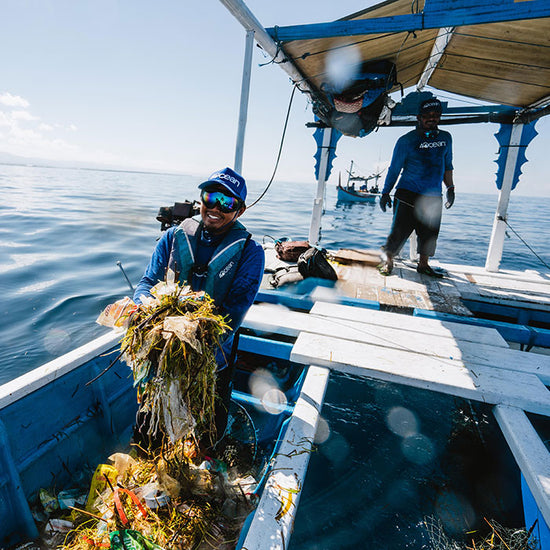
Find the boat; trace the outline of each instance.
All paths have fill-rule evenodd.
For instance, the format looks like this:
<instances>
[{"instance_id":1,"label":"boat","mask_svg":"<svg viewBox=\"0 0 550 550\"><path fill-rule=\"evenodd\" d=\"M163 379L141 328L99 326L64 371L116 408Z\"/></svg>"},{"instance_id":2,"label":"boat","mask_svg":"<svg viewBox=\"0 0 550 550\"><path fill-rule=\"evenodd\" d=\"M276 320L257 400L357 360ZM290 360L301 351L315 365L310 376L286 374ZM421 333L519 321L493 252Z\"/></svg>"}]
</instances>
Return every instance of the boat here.
<instances>
[{"instance_id":1,"label":"boat","mask_svg":"<svg viewBox=\"0 0 550 550\"><path fill-rule=\"evenodd\" d=\"M531 350L550 347L550 275L544 271L520 272L500 269L508 203L518 179L524 151L533 135L533 123L549 111L550 72L546 52L550 20L550 5L544 0L490 4L481 0L456 0L450 10L445 0L428 0L412 5L404 0L386 2L332 23L264 28L241 0L221 1L245 28L248 53L255 40L312 100L318 144L317 184L308 242L319 247L324 191L338 139L345 135L363 136L385 125L413 125L417 104L428 92L414 91L392 106L387 93L412 84L485 100L488 105L445 109L442 124L500 122L499 201L485 267L440 264L448 276L439 282L416 273L414 261L402 259L391 277L383 277L355 251L354 257L333 250L339 281L306 280L289 288L270 289L268 274L285 265L267 243L266 277L256 301L245 318L239 340L239 354L257 364L275 363L284 400L267 403L279 413L272 416L245 387L251 370L239 369L233 398L255 422L254 437L269 458L261 480L258 505L244 525L236 548L252 550L283 549L299 529L300 506L316 436L323 425L321 416L330 378L341 372L353 383L368 381L425 395L445 395L482 409L495 420L516 471L501 474L496 485L503 485L521 496L525 531L545 550L550 549L550 454L546 444L550 411L550 357ZM122 363L107 369L119 347L120 333L110 331L88 344L0 387L0 541L7 547L38 536L32 505L40 488L54 484L59 489L70 486L72 476L85 464L94 465L128 444L135 413L135 392ZM335 36L358 45L369 71L361 90L371 96L368 104L322 85L321 55L310 55L312 51L325 52ZM418 466L432 451L408 420L400 427L404 453L420 451ZM389 501L373 498L362 512L361 522L372 523ZM479 49L513 35L515 47L493 49L478 71ZM378 486L392 485L393 502L409 498L406 485L396 486L392 470L387 479L378 479ZM244 127L240 126L235 168L241 170ZM438 513L441 520L449 509L461 518L465 513L443 501ZM515 73L501 85L503 65ZM525 67L524 59L537 60L537 71ZM369 534L353 523L367 547ZM243 77L243 98L248 94L249 81ZM402 47L408 37L418 39L408 47ZM398 52L391 63L377 63ZM353 478L347 494L353 499Z\"/></svg>"},{"instance_id":2,"label":"boat","mask_svg":"<svg viewBox=\"0 0 550 550\"><path fill-rule=\"evenodd\" d=\"M348 178L345 186L341 185L340 177L337 187L337 200L344 202L375 202L376 198L380 196L378 181L381 176L382 171L367 177L356 175L353 172L353 160L348 173ZM374 179L374 184L370 185L367 183ZM355 187L357 182L358 188Z\"/></svg>"}]
</instances>

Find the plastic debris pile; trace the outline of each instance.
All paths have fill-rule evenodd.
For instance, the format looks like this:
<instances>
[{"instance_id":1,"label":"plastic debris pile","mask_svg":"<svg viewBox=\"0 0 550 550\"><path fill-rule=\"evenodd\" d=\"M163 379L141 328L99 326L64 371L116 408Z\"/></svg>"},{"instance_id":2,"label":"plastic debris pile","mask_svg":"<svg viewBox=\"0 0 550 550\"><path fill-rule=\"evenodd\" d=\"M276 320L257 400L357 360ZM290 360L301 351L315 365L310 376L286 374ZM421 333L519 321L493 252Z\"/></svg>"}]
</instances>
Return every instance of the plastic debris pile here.
<instances>
[{"instance_id":1,"label":"plastic debris pile","mask_svg":"<svg viewBox=\"0 0 550 550\"><path fill-rule=\"evenodd\" d=\"M251 474L252 464L245 470L242 463L235 464L206 456L200 443L216 441L214 418L216 371L215 350L228 326L222 317L216 314L212 301L206 294L192 292L189 287L159 283L139 307L127 298L108 307L97 320L107 326L127 328L121 343L122 357L131 367L141 409L147 416L147 433L150 445L145 448L136 445L128 454L117 453L109 457L109 463L97 466L87 494L77 490L57 493L43 490L40 495L42 509L38 514L44 529L43 543L48 548L60 547L65 550L89 550L97 548L163 550L171 549L234 548L243 522L256 504L256 480Z\"/></svg>"}]
</instances>

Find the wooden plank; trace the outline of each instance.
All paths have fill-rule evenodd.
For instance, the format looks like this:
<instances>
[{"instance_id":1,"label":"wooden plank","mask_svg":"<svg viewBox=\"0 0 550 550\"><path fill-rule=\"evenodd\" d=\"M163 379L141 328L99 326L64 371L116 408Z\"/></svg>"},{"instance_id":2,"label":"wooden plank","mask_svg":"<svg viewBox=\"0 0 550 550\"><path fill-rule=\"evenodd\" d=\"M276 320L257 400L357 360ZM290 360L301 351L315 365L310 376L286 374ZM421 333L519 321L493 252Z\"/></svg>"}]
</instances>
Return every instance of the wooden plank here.
<instances>
[{"instance_id":1,"label":"wooden plank","mask_svg":"<svg viewBox=\"0 0 550 550\"><path fill-rule=\"evenodd\" d=\"M490 275L495 279L501 281L501 286L506 286L506 280L522 281L529 282L550 284L550 274L547 272L543 273L536 270L527 270L523 271L500 269L498 273L491 272ZM441 263L441 266L454 276L461 274L465 274L476 277L479 275L489 275L485 268L480 266L463 265L459 264Z\"/></svg>"},{"instance_id":2,"label":"wooden plank","mask_svg":"<svg viewBox=\"0 0 550 550\"><path fill-rule=\"evenodd\" d=\"M329 370L320 367L310 366L303 387L290 420L282 443L276 454L275 460L270 469L266 483L242 547L251 549L282 550L286 548L291 534L305 476L312 451L313 443L329 377Z\"/></svg>"},{"instance_id":3,"label":"wooden plank","mask_svg":"<svg viewBox=\"0 0 550 550\"><path fill-rule=\"evenodd\" d=\"M417 333L448 337L459 340L483 343L508 349L508 344L494 328L478 327L445 321L414 317L401 314L363 309L344 305L325 302L315 302L309 314L334 319L345 319L378 326L396 328Z\"/></svg>"},{"instance_id":4,"label":"wooden plank","mask_svg":"<svg viewBox=\"0 0 550 550\"><path fill-rule=\"evenodd\" d=\"M351 320L343 317L301 313L290 311L286 308L269 304L262 304L251 307L243 322L243 327L270 333L276 332L288 336L297 336L302 331L335 336L345 339L374 343L381 346L415 350L422 353L433 353L445 357L459 354L463 345L469 342L495 347L510 349L504 340L495 329L484 327L474 327L457 323L371 310L379 315L374 316L364 315L364 309L338 305L337 309L344 307L357 311L358 320Z\"/></svg>"},{"instance_id":5,"label":"wooden plank","mask_svg":"<svg viewBox=\"0 0 550 550\"><path fill-rule=\"evenodd\" d=\"M290 311L279 306L267 305L256 305L247 313L243 327L269 333L275 333L295 337L301 332L307 332L376 345L385 348L405 350L420 354L465 362L474 365L484 365L537 375L544 384L550 385L550 356L536 353L527 353L509 348L506 342L494 328L474 326L432 319L427 319L386 312L364 310L347 306L328 304L332 308L317 307L317 302L312 311L333 312L348 315L351 308L361 320L354 321L333 316L326 317L313 313L307 314ZM467 326L467 330L460 329Z\"/></svg>"},{"instance_id":6,"label":"wooden plank","mask_svg":"<svg viewBox=\"0 0 550 550\"><path fill-rule=\"evenodd\" d=\"M414 353L310 333L301 333L297 339L290 357L292 361L307 364L315 364L348 373L412 386L493 404L503 404L520 407L529 412L550 415L550 393L537 376L484 365L467 365L459 361Z\"/></svg>"},{"instance_id":7,"label":"wooden plank","mask_svg":"<svg viewBox=\"0 0 550 550\"><path fill-rule=\"evenodd\" d=\"M538 507L546 522L550 526L550 453L527 417L523 410L514 407L499 405L493 411L510 448L519 467L525 478Z\"/></svg>"}]
</instances>

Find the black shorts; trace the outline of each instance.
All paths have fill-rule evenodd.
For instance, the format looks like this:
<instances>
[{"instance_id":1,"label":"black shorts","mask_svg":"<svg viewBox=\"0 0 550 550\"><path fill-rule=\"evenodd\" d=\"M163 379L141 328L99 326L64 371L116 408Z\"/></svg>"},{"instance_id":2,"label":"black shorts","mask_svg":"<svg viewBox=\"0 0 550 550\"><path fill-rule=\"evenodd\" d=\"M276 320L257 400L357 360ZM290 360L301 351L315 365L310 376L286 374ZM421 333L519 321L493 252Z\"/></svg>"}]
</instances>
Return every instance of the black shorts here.
<instances>
[{"instance_id":1,"label":"black shorts","mask_svg":"<svg viewBox=\"0 0 550 550\"><path fill-rule=\"evenodd\" d=\"M440 227L442 211L442 197L423 195L404 189L398 189L395 194L393 219L390 233L383 249L393 256L397 255L413 231L417 233L418 241L417 252L421 255L431 256L435 254L437 239Z\"/></svg>"}]
</instances>

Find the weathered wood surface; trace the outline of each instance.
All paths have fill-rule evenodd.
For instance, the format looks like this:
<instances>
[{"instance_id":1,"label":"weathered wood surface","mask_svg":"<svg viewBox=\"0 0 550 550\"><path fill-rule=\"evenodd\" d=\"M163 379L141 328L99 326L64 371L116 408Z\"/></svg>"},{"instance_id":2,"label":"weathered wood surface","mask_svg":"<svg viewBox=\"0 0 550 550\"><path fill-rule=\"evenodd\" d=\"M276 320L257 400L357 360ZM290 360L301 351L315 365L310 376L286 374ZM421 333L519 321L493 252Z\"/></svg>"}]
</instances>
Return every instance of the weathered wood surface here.
<instances>
[{"instance_id":1,"label":"weathered wood surface","mask_svg":"<svg viewBox=\"0 0 550 550\"><path fill-rule=\"evenodd\" d=\"M470 363L407 351L380 347L375 345L316 334L303 332L298 337L291 353L291 360L299 363L319 365L343 372L421 388L493 404L503 404L518 407L530 412L546 415L550 415L550 393L537 376L508 369Z\"/></svg>"},{"instance_id":2,"label":"weathered wood surface","mask_svg":"<svg viewBox=\"0 0 550 550\"><path fill-rule=\"evenodd\" d=\"M523 410L513 407L498 405L494 410L494 414L517 463L546 522L550 526L550 455L544 443L539 436Z\"/></svg>"},{"instance_id":3,"label":"weathered wood surface","mask_svg":"<svg viewBox=\"0 0 550 550\"><path fill-rule=\"evenodd\" d=\"M266 549L285 549L292 530L307 468L312 451L313 443L329 377L329 370L311 365L308 371L302 390L287 428L285 436L272 464L252 522L243 544L243 548Z\"/></svg>"},{"instance_id":4,"label":"weathered wood surface","mask_svg":"<svg viewBox=\"0 0 550 550\"><path fill-rule=\"evenodd\" d=\"M290 311L285 307L269 304L255 305L249 311L244 322L244 327L264 332L271 332L296 337L302 332L306 332L334 337L342 340L370 344L383 348L395 349L423 355L428 358L435 357L457 361L474 366L483 365L537 375L544 384L550 385L550 356L532 353L527 353L509 348L506 342L495 329L403 315L336 304L316 302L309 314Z\"/></svg>"},{"instance_id":5,"label":"weathered wood surface","mask_svg":"<svg viewBox=\"0 0 550 550\"><path fill-rule=\"evenodd\" d=\"M317 301L310 311L310 315L336 319L342 319L351 320L370 325L374 325L382 327L395 328L410 332L438 336L444 336L458 340L483 343L501 347L508 348L508 344L494 328L480 327L434 319L420 318L401 314Z\"/></svg>"}]
</instances>

